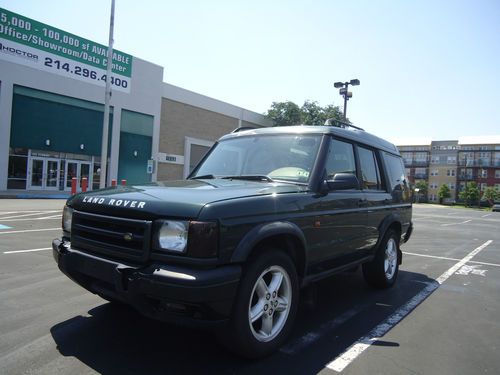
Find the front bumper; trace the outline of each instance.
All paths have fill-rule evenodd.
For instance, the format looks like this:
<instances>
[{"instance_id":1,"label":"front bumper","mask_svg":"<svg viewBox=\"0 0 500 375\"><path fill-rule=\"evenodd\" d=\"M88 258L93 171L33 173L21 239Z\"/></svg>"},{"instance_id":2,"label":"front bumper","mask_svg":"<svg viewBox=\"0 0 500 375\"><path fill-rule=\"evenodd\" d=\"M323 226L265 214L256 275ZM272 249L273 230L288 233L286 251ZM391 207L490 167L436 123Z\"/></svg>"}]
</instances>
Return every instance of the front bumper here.
<instances>
[{"instance_id":1,"label":"front bumper","mask_svg":"<svg viewBox=\"0 0 500 375\"><path fill-rule=\"evenodd\" d=\"M144 315L156 319L165 321L191 323L203 325L225 321L229 317L241 274L241 267L237 265L229 265L211 269L197 269L156 263L145 266L131 266L96 256L71 248L70 243L55 239L52 244L53 255L61 271L77 283L93 293L100 295L107 299L121 301L132 305Z\"/></svg>"}]
</instances>

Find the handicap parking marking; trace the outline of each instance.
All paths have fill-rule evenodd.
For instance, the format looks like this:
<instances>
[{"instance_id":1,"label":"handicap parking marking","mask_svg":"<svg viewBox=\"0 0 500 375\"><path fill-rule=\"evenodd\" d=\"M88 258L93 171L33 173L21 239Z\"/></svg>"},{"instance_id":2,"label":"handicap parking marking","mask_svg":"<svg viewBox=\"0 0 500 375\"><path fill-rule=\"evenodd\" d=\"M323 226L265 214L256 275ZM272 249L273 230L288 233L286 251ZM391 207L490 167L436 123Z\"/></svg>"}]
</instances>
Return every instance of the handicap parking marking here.
<instances>
[{"instance_id":1,"label":"handicap parking marking","mask_svg":"<svg viewBox=\"0 0 500 375\"><path fill-rule=\"evenodd\" d=\"M12 229L13 228L5 225L0 224L0 230Z\"/></svg>"},{"instance_id":2,"label":"handicap parking marking","mask_svg":"<svg viewBox=\"0 0 500 375\"><path fill-rule=\"evenodd\" d=\"M345 351L332 361L325 366L327 368L336 372L341 372L367 349L387 333L426 299L448 279L468 263L485 248L494 241L488 240L480 246L476 248L446 271L433 282L428 284L425 288L399 308L390 316L364 336L359 339Z\"/></svg>"}]
</instances>

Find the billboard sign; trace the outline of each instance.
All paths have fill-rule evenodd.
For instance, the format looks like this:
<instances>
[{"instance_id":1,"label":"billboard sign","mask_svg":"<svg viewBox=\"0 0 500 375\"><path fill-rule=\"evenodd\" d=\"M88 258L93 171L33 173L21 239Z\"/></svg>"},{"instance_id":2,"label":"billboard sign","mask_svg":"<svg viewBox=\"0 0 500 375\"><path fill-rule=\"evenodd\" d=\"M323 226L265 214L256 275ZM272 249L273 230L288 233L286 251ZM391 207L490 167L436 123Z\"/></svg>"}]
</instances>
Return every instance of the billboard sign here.
<instances>
[{"instance_id":1,"label":"billboard sign","mask_svg":"<svg viewBox=\"0 0 500 375\"><path fill-rule=\"evenodd\" d=\"M0 8L0 59L86 82L104 87L106 82L107 56L108 47L23 16ZM113 49L111 86L112 90L130 92L132 72L132 56Z\"/></svg>"}]
</instances>

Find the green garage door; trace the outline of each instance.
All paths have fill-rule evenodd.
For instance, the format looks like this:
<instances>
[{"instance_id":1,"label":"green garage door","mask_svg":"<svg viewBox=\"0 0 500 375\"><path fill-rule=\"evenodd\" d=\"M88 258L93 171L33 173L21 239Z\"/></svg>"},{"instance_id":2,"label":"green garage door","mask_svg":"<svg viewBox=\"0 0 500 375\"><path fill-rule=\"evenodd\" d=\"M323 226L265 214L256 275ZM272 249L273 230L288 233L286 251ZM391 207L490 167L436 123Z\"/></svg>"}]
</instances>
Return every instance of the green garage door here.
<instances>
[{"instance_id":1,"label":"green garage door","mask_svg":"<svg viewBox=\"0 0 500 375\"><path fill-rule=\"evenodd\" d=\"M143 114L126 110L122 110L121 120L120 143L118 177L119 181L123 179L127 180L127 184L136 184L151 182L151 174L147 174L147 162L151 159L152 147L153 121L153 116Z\"/></svg>"}]
</instances>

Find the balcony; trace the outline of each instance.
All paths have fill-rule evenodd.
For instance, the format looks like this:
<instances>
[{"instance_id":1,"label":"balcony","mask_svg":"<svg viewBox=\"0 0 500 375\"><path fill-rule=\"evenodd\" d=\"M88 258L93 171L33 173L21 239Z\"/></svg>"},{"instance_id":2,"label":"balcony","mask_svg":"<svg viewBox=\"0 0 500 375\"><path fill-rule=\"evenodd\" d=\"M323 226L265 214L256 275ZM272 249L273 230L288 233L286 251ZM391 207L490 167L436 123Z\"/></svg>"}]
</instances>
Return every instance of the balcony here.
<instances>
[{"instance_id":1,"label":"balcony","mask_svg":"<svg viewBox=\"0 0 500 375\"><path fill-rule=\"evenodd\" d=\"M404 163L405 167L424 167L429 165L429 161L422 160L404 159Z\"/></svg>"},{"instance_id":2,"label":"balcony","mask_svg":"<svg viewBox=\"0 0 500 375\"><path fill-rule=\"evenodd\" d=\"M465 181L472 181L477 179L480 178L477 174L459 174L457 177L458 180Z\"/></svg>"},{"instance_id":3,"label":"balcony","mask_svg":"<svg viewBox=\"0 0 500 375\"><path fill-rule=\"evenodd\" d=\"M425 173L416 173L411 177L414 177L416 179L427 179L428 177L429 176Z\"/></svg>"},{"instance_id":4,"label":"balcony","mask_svg":"<svg viewBox=\"0 0 500 375\"><path fill-rule=\"evenodd\" d=\"M500 167L500 160L496 159L492 161L490 160L479 159L477 160L459 160L458 164L459 166L474 167Z\"/></svg>"}]
</instances>

